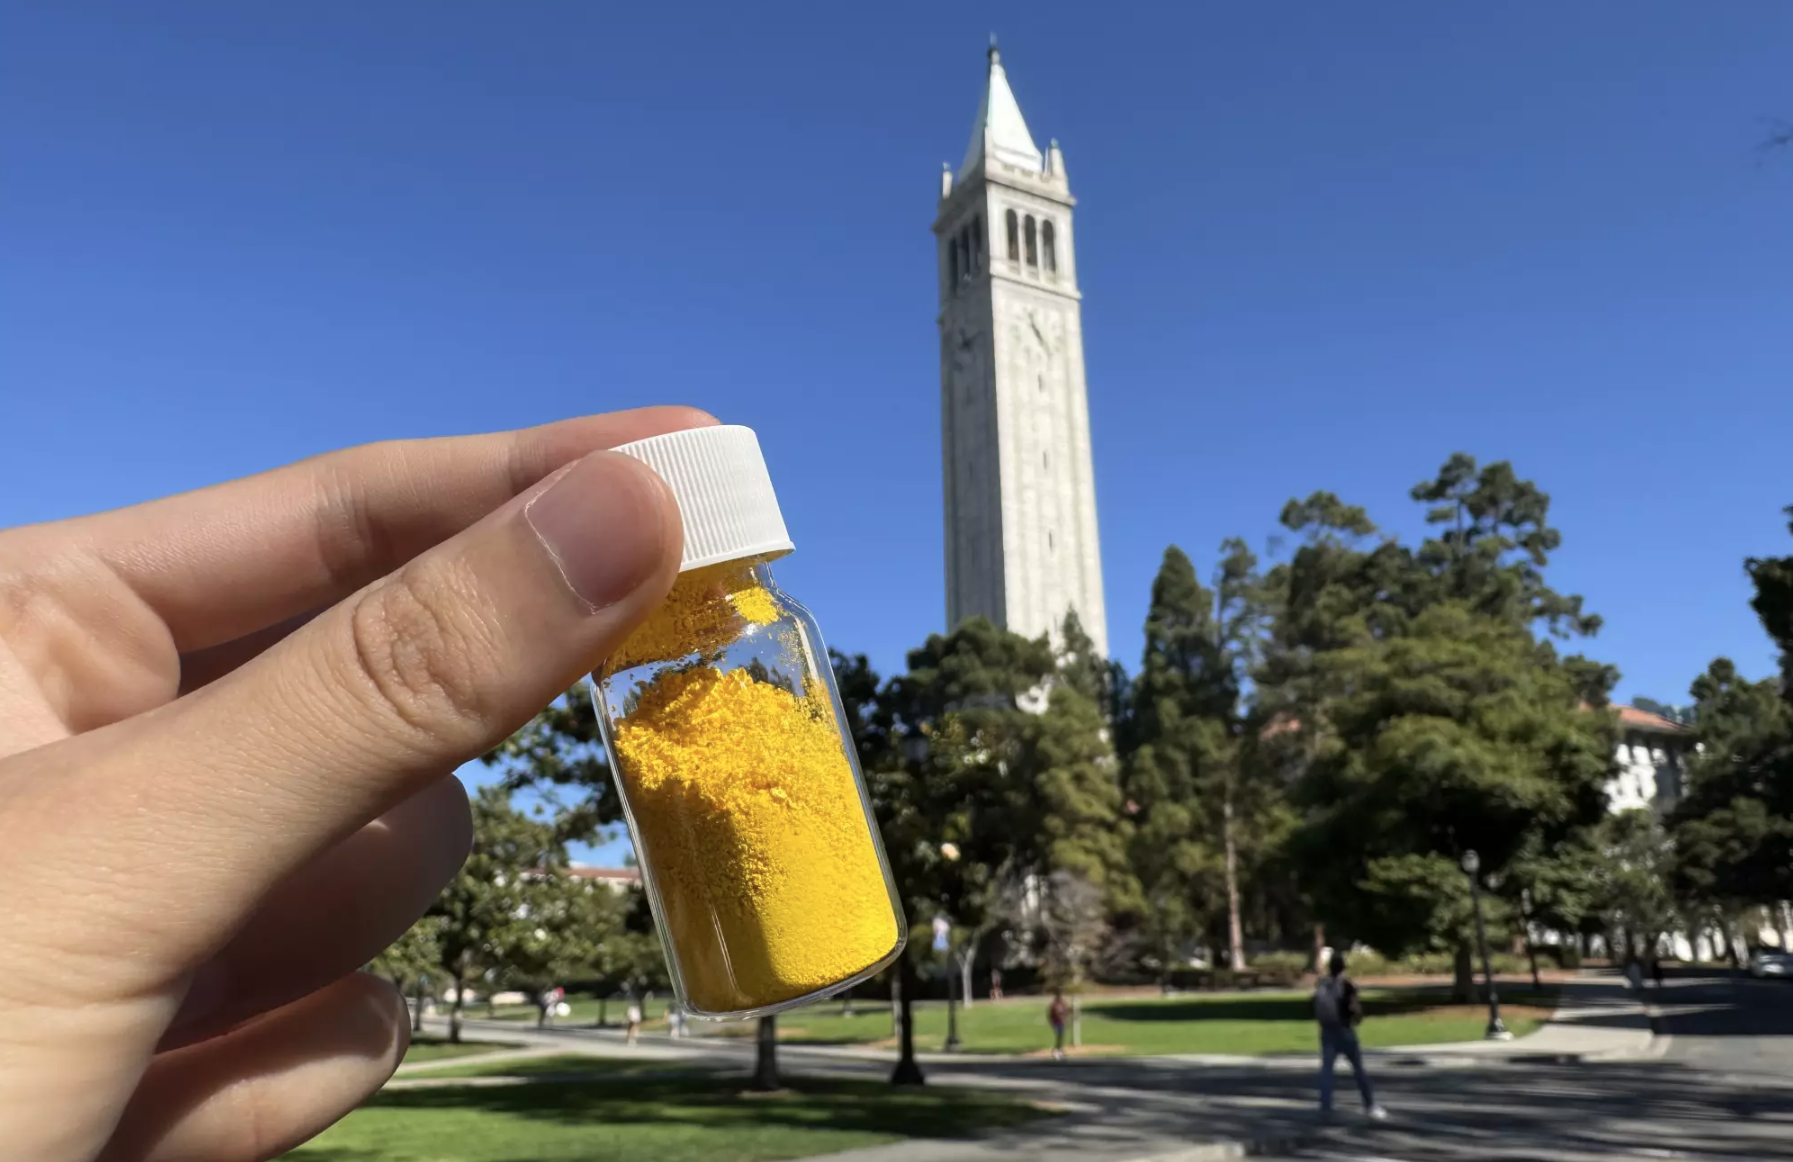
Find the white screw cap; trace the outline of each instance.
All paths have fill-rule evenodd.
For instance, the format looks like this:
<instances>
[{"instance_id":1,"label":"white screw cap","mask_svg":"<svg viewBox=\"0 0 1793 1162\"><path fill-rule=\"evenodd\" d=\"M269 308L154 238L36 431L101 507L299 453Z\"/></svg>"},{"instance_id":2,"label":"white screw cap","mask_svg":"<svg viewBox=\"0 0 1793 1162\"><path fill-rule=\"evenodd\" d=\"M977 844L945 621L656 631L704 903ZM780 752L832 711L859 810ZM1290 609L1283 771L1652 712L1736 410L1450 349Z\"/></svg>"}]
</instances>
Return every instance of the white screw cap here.
<instances>
[{"instance_id":1,"label":"white screw cap","mask_svg":"<svg viewBox=\"0 0 1793 1162\"><path fill-rule=\"evenodd\" d=\"M670 433L626 444L613 449L647 464L667 483L678 505L685 529L681 572L730 560L788 554L794 547L789 538L757 437L745 426L708 426Z\"/></svg>"}]
</instances>

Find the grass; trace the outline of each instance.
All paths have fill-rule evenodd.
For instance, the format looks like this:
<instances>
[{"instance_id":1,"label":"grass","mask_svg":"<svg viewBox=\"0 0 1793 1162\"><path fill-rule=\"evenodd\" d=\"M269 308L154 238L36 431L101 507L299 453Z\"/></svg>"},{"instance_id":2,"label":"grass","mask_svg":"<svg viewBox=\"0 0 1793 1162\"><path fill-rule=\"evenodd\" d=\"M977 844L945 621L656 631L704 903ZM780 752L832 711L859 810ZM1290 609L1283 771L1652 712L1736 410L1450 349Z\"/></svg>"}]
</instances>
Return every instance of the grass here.
<instances>
[{"instance_id":1,"label":"grass","mask_svg":"<svg viewBox=\"0 0 1793 1162\"><path fill-rule=\"evenodd\" d=\"M313 1142L286 1156L289 1162L627 1162L769 1162L893 1142L919 1136L957 1138L1022 1124L1045 1115L1045 1111L1005 1095L938 1087L898 1091L879 1081L793 1079L791 1090L775 1095L744 1095L742 1075L662 1077L632 1076L597 1059L579 1058L576 1065L607 1074L599 1080L480 1088L464 1086L385 1091Z\"/></svg>"},{"instance_id":2,"label":"grass","mask_svg":"<svg viewBox=\"0 0 1793 1162\"><path fill-rule=\"evenodd\" d=\"M480 1077L533 1077L601 1074L608 1077L726 1072L740 1075L740 1066L715 1065L650 1058L612 1058L573 1054L557 1054L485 1063L473 1063L436 1069L415 1076L430 1079Z\"/></svg>"},{"instance_id":3,"label":"grass","mask_svg":"<svg viewBox=\"0 0 1793 1162\"><path fill-rule=\"evenodd\" d=\"M511 1049L517 1046L508 1043L476 1042L453 1043L444 1038L414 1033L402 1064L413 1064Z\"/></svg>"},{"instance_id":4,"label":"grass","mask_svg":"<svg viewBox=\"0 0 1793 1162\"><path fill-rule=\"evenodd\" d=\"M1313 1052L1316 1041L1311 995L1303 992L1165 998L1092 999L1083 1005L1082 1040L1087 1054L1152 1054L1199 1053L1252 1055ZM1420 991L1365 990L1366 1019L1358 1032L1366 1048L1480 1040L1486 1023L1486 1008L1451 1004L1444 995ZM967 1053L1045 1053L1052 1045L1043 998L981 1002L959 1013L959 1033ZM892 1038L888 1006L844 1017L832 1006L795 1012L780 1018L781 1040L817 1043L880 1043ZM1552 1013L1555 996L1524 991L1502 998L1503 1019L1517 1037L1533 1031ZM916 1047L924 1051L941 1049L946 1031L945 1005L932 1003L915 1008Z\"/></svg>"},{"instance_id":5,"label":"grass","mask_svg":"<svg viewBox=\"0 0 1793 1162\"><path fill-rule=\"evenodd\" d=\"M615 997L604 1004L592 997L567 997L567 1002L572 1011L571 1016L554 1018L554 1023L561 1026L593 1026L598 1022L601 1008L607 1025L621 1027L624 1023L628 1000ZM533 1004L497 1006L490 1015L497 1019L511 1021L526 1021L533 1025L539 1017L539 1009ZM663 1021L670 1003L670 998L657 998L641 1003L645 1026ZM483 1005L468 1006L467 1015L474 1017L483 1017L487 1015Z\"/></svg>"}]
</instances>

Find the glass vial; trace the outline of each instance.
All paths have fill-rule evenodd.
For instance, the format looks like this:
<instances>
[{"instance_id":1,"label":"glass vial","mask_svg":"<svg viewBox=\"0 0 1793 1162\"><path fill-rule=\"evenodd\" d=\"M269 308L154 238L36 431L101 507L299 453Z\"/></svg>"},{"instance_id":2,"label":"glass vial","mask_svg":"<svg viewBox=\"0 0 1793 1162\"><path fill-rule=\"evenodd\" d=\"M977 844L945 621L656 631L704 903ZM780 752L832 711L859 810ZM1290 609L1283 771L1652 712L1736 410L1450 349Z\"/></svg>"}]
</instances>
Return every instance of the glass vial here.
<instances>
[{"instance_id":1,"label":"glass vial","mask_svg":"<svg viewBox=\"0 0 1793 1162\"><path fill-rule=\"evenodd\" d=\"M891 963L902 949L907 931L821 636L812 615L776 587L768 562L792 550L756 436L745 427L707 427L655 437L616 449L648 464L667 482L680 507L685 537L681 573L666 601L593 677L597 716L679 1002L696 1015L713 1018L758 1016L821 998L864 980Z\"/></svg>"}]
</instances>

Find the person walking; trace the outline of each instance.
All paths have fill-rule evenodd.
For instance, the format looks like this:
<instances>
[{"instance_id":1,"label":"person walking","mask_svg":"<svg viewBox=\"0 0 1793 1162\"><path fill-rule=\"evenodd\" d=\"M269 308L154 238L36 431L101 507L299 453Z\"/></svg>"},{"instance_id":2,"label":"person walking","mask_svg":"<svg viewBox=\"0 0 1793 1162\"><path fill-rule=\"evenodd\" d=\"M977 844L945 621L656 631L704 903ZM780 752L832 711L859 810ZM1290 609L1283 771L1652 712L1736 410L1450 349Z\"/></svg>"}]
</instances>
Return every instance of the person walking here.
<instances>
[{"instance_id":1,"label":"person walking","mask_svg":"<svg viewBox=\"0 0 1793 1162\"><path fill-rule=\"evenodd\" d=\"M1049 1023L1054 1034L1053 1060L1062 1062L1065 1058L1064 1046L1066 1022L1068 1014L1068 1006L1061 990L1055 990L1047 1014Z\"/></svg>"},{"instance_id":2,"label":"person walking","mask_svg":"<svg viewBox=\"0 0 1793 1162\"><path fill-rule=\"evenodd\" d=\"M636 1045L642 1021L642 1008L639 1002L631 998L627 1007L625 1015L626 1023L626 1045Z\"/></svg>"},{"instance_id":3,"label":"person walking","mask_svg":"<svg viewBox=\"0 0 1793 1162\"><path fill-rule=\"evenodd\" d=\"M1372 1087L1364 1067L1356 1026L1361 1023L1363 1016L1361 997L1355 985L1345 974L1346 961L1343 953L1334 951L1327 965L1328 975L1317 981L1314 1004L1320 1033L1321 1065L1319 1080L1319 1101L1322 1118L1330 1118L1332 1111L1335 1060L1342 1053L1351 1064L1366 1116L1374 1120L1387 1118L1387 1111L1375 1101Z\"/></svg>"}]
</instances>

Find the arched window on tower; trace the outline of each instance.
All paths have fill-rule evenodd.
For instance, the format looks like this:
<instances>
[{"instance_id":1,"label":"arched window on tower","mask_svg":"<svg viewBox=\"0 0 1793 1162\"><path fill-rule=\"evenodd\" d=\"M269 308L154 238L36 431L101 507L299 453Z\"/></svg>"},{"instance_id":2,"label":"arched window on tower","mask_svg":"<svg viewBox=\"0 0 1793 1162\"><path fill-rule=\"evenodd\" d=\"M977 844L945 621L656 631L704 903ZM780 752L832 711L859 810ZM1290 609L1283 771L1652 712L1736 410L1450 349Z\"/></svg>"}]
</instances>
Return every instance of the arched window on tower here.
<instances>
[{"instance_id":1,"label":"arched window on tower","mask_svg":"<svg viewBox=\"0 0 1793 1162\"><path fill-rule=\"evenodd\" d=\"M969 239L966 231L961 231L958 235L955 243L958 255L959 279L962 282L969 278L971 272Z\"/></svg>"},{"instance_id":2,"label":"arched window on tower","mask_svg":"<svg viewBox=\"0 0 1793 1162\"><path fill-rule=\"evenodd\" d=\"M948 242L949 287L956 287L961 279L962 275L960 267L960 252L957 239L952 237Z\"/></svg>"},{"instance_id":3,"label":"arched window on tower","mask_svg":"<svg viewBox=\"0 0 1793 1162\"><path fill-rule=\"evenodd\" d=\"M971 265L974 273L982 270L984 266L985 250L985 237L984 226L981 214L974 217L971 227Z\"/></svg>"},{"instance_id":4,"label":"arched window on tower","mask_svg":"<svg viewBox=\"0 0 1793 1162\"><path fill-rule=\"evenodd\" d=\"M1025 221L1024 231L1025 241L1026 264L1031 267L1038 267L1036 224L1035 216L1027 215Z\"/></svg>"},{"instance_id":5,"label":"arched window on tower","mask_svg":"<svg viewBox=\"0 0 1793 1162\"><path fill-rule=\"evenodd\" d=\"M1017 213L1011 209L1006 212L1006 225L1007 257L1010 262L1018 262L1020 257L1019 244L1019 229Z\"/></svg>"},{"instance_id":6,"label":"arched window on tower","mask_svg":"<svg viewBox=\"0 0 1793 1162\"><path fill-rule=\"evenodd\" d=\"M1043 221L1041 228L1041 245L1043 253L1043 261L1045 270L1050 273L1056 273L1058 269L1055 240L1055 228L1052 220L1048 219Z\"/></svg>"}]
</instances>

